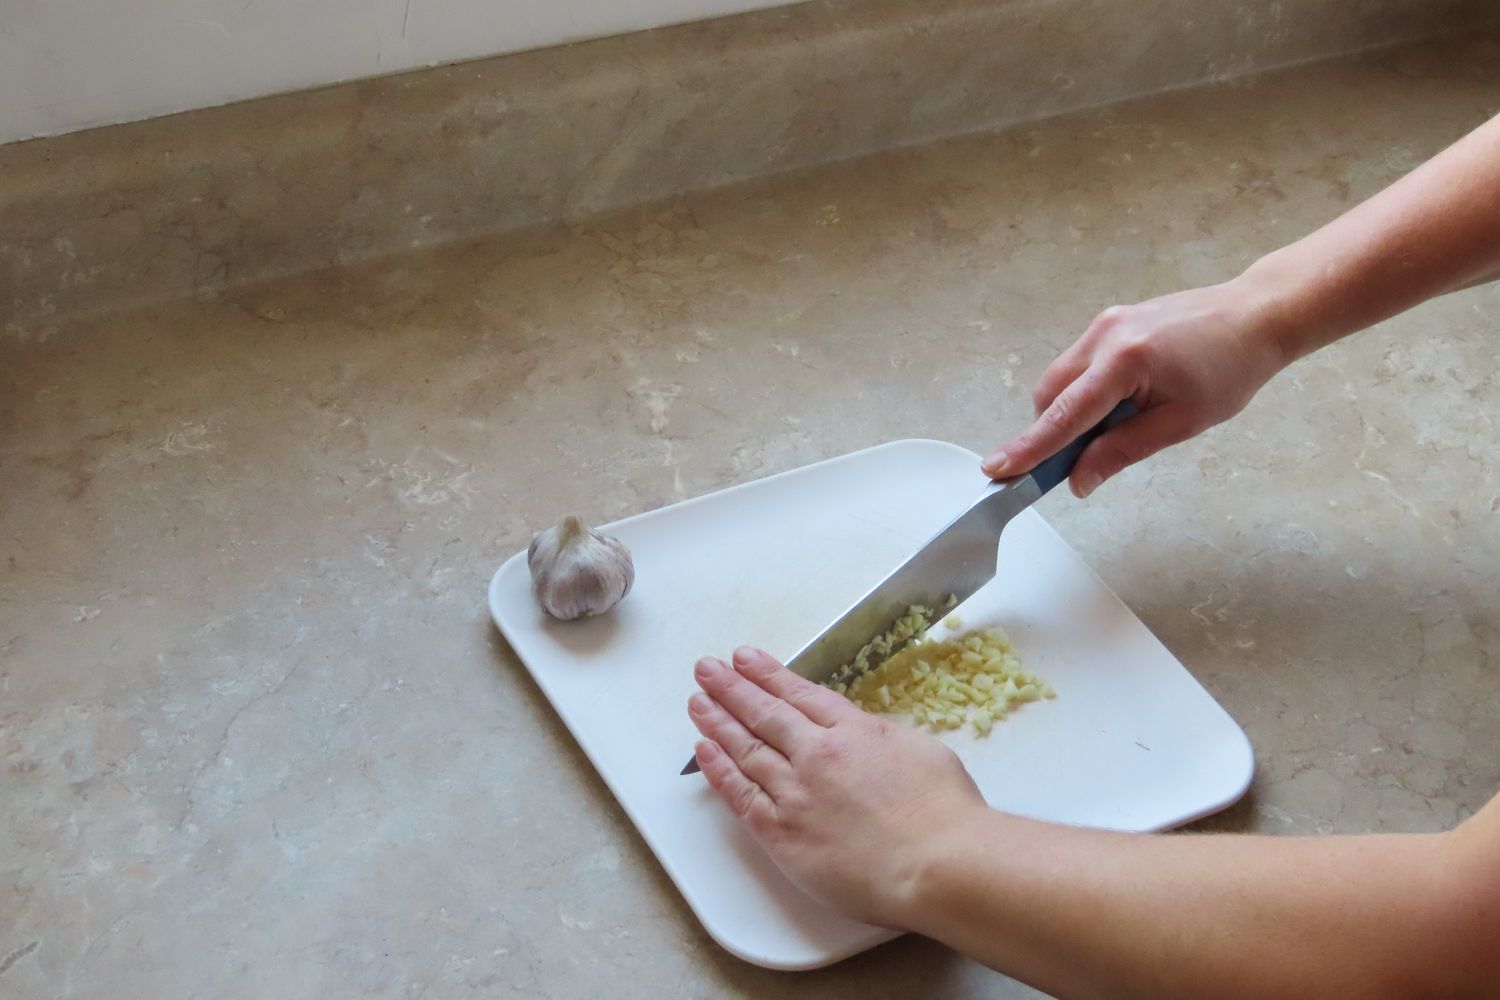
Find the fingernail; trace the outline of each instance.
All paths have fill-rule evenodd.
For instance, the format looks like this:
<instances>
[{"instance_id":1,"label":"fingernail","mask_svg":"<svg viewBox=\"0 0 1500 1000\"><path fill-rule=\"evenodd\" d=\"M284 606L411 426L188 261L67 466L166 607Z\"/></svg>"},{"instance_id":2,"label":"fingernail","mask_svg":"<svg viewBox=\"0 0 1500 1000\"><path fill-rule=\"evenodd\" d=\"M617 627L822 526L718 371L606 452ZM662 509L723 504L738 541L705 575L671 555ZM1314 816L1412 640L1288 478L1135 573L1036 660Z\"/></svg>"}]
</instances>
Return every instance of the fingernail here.
<instances>
[{"instance_id":1,"label":"fingernail","mask_svg":"<svg viewBox=\"0 0 1500 1000\"><path fill-rule=\"evenodd\" d=\"M734 651L732 659L737 666L745 666L755 655L756 651L753 647L745 646L741 646Z\"/></svg>"},{"instance_id":2,"label":"fingernail","mask_svg":"<svg viewBox=\"0 0 1500 1000\"><path fill-rule=\"evenodd\" d=\"M1079 499L1086 498L1100 486L1104 478L1096 473L1090 473L1081 478L1079 489Z\"/></svg>"},{"instance_id":3,"label":"fingernail","mask_svg":"<svg viewBox=\"0 0 1500 1000\"><path fill-rule=\"evenodd\" d=\"M994 450L982 463L983 470L992 475L997 475L1005 471L1009 461L1009 455L1003 450Z\"/></svg>"},{"instance_id":4,"label":"fingernail","mask_svg":"<svg viewBox=\"0 0 1500 1000\"><path fill-rule=\"evenodd\" d=\"M688 705L691 712L702 713L707 711L710 705L708 697L701 693L696 693L689 698Z\"/></svg>"},{"instance_id":5,"label":"fingernail","mask_svg":"<svg viewBox=\"0 0 1500 1000\"><path fill-rule=\"evenodd\" d=\"M695 673L701 677L705 677L710 676L722 669L725 665L720 661L711 657L705 657L696 662L695 668Z\"/></svg>"}]
</instances>

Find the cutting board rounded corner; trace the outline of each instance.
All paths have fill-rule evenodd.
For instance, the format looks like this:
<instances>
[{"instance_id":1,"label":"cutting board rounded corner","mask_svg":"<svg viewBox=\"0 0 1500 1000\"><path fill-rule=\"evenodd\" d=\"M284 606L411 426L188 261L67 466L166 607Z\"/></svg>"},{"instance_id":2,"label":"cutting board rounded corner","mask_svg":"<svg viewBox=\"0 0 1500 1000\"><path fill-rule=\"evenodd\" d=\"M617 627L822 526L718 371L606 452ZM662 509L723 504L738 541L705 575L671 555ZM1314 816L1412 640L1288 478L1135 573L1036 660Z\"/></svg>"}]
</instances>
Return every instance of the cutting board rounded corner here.
<instances>
[{"instance_id":1,"label":"cutting board rounded corner","mask_svg":"<svg viewBox=\"0 0 1500 1000\"><path fill-rule=\"evenodd\" d=\"M1228 792L1219 800L1206 806L1199 812L1177 825L1184 825L1223 811L1241 800L1248 792L1254 780L1256 769L1256 759L1253 744L1238 722L1225 712L1237 741L1243 766L1242 770L1236 778L1228 783Z\"/></svg>"}]
</instances>

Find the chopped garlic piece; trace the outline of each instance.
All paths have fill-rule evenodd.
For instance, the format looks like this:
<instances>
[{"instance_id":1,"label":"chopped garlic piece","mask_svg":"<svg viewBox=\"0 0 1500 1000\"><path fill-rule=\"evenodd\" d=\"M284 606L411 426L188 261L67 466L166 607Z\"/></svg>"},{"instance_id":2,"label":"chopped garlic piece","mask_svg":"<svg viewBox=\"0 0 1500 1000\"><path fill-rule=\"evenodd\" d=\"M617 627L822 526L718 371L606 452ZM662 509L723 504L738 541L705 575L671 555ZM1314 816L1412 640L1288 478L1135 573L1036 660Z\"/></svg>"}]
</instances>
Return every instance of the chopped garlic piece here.
<instances>
[{"instance_id":1,"label":"chopped garlic piece","mask_svg":"<svg viewBox=\"0 0 1500 1000\"><path fill-rule=\"evenodd\" d=\"M837 671L828 684L865 711L904 716L932 730L956 729L968 722L979 736L985 736L1019 704L1056 697L1050 684L1023 669L1006 634L997 628L977 630L946 640L927 639L932 610L914 606L886 633L865 646L851 663Z\"/></svg>"}]
</instances>

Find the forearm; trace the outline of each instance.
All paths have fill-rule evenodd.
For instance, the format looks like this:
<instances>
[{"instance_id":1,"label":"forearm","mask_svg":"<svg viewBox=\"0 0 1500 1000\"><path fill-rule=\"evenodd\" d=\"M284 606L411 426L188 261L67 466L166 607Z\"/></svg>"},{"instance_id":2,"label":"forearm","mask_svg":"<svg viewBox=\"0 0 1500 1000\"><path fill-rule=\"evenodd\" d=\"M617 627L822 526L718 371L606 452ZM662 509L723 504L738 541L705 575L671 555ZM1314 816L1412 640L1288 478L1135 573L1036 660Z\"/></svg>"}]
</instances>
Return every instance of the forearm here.
<instances>
[{"instance_id":1,"label":"forearm","mask_svg":"<svg viewBox=\"0 0 1500 1000\"><path fill-rule=\"evenodd\" d=\"M1263 329L1290 361L1438 295L1500 275L1500 117L1485 124L1396 183L1300 241L1265 256L1234 282L1256 303Z\"/></svg>"},{"instance_id":2,"label":"forearm","mask_svg":"<svg viewBox=\"0 0 1500 1000\"><path fill-rule=\"evenodd\" d=\"M1481 286L1495 281L1500 278L1500 263L1477 276L1462 282L1454 287L1451 291L1456 291Z\"/></svg>"},{"instance_id":3,"label":"forearm","mask_svg":"<svg viewBox=\"0 0 1500 1000\"><path fill-rule=\"evenodd\" d=\"M989 811L950 838L945 852L915 879L908 925L992 966L1062 997L1201 997L1466 995L1475 985L1475 952L1489 946L1472 940L1477 922L1469 911L1451 834L1368 837L1280 838L1237 836L1135 836L1053 826Z\"/></svg>"}]
</instances>

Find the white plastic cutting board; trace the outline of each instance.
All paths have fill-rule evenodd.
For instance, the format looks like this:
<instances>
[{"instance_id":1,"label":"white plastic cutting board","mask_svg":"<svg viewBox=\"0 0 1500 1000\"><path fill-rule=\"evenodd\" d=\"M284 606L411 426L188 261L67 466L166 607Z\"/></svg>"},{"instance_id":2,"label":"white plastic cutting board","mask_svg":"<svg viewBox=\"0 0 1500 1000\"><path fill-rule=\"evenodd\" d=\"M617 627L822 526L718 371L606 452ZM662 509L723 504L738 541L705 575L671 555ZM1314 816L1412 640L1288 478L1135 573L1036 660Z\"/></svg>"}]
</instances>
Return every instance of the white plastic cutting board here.
<instances>
[{"instance_id":1,"label":"white plastic cutting board","mask_svg":"<svg viewBox=\"0 0 1500 1000\"><path fill-rule=\"evenodd\" d=\"M503 563L490 583L492 617L713 938L738 957L771 968L804 969L825 965L889 939L894 933L836 916L791 886L697 776L678 776L697 735L686 714L695 659L750 642L786 658L826 626L975 498L986 483L973 453L948 443L906 439L652 511L605 527L633 550L637 583L628 598L605 616L568 624L547 619L532 599L524 552ZM1253 753L1242 730L1034 510L1012 521L1001 540L998 577L959 609L964 629L999 624L1010 634L1024 665L1054 684L1058 698L1024 706L982 740L963 733L946 734L992 806L1046 820L1127 831L1167 829L1224 808L1244 794L1253 770Z\"/></svg>"}]
</instances>

